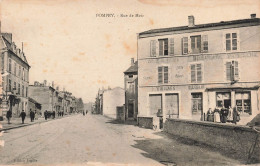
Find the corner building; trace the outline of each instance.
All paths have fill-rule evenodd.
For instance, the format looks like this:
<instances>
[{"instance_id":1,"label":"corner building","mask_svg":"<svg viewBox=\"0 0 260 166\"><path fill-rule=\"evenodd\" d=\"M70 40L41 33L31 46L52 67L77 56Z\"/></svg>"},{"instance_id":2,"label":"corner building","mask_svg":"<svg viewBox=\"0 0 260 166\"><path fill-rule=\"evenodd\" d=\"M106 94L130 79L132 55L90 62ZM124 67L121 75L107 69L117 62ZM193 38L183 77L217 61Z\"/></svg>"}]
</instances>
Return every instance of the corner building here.
<instances>
[{"instance_id":1,"label":"corner building","mask_svg":"<svg viewBox=\"0 0 260 166\"><path fill-rule=\"evenodd\" d=\"M205 115L209 108L215 109L224 105L226 108L237 106L241 114L241 123L246 123L259 113L259 91L260 75L259 71L260 61L260 20L255 14L251 14L251 18L231 21L223 21L214 23L195 25L195 20L193 16L188 16L188 26L156 29L138 33L138 115L139 119L150 118L156 119L158 112L161 112L164 122L166 118L174 118L189 119L198 121L205 120Z\"/></svg>"}]
</instances>

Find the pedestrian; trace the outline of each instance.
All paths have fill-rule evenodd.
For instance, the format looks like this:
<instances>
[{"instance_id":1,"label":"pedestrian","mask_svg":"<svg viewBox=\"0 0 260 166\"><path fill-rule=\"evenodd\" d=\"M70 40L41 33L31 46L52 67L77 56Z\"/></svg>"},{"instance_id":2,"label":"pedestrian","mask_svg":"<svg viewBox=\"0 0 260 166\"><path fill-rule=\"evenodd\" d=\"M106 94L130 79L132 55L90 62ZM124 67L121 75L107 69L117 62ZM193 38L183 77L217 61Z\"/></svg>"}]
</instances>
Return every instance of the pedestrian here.
<instances>
[{"instance_id":1,"label":"pedestrian","mask_svg":"<svg viewBox=\"0 0 260 166\"><path fill-rule=\"evenodd\" d=\"M23 118L22 119L22 124L24 124L25 116L26 118L26 114L23 109L22 112L21 112L19 117Z\"/></svg>"},{"instance_id":2,"label":"pedestrian","mask_svg":"<svg viewBox=\"0 0 260 166\"><path fill-rule=\"evenodd\" d=\"M52 112L53 119L55 119L55 111Z\"/></svg>"},{"instance_id":3,"label":"pedestrian","mask_svg":"<svg viewBox=\"0 0 260 166\"><path fill-rule=\"evenodd\" d=\"M214 116L213 112L211 108L210 107L207 113L207 121L214 122Z\"/></svg>"},{"instance_id":4,"label":"pedestrian","mask_svg":"<svg viewBox=\"0 0 260 166\"><path fill-rule=\"evenodd\" d=\"M6 115L7 121L8 119L8 124L10 124L10 120L12 116L12 114L11 110L8 110Z\"/></svg>"},{"instance_id":5,"label":"pedestrian","mask_svg":"<svg viewBox=\"0 0 260 166\"><path fill-rule=\"evenodd\" d=\"M230 105L229 108L227 119L229 122L233 122L233 110Z\"/></svg>"},{"instance_id":6,"label":"pedestrian","mask_svg":"<svg viewBox=\"0 0 260 166\"><path fill-rule=\"evenodd\" d=\"M85 116L85 111L83 109L83 116Z\"/></svg>"},{"instance_id":7,"label":"pedestrian","mask_svg":"<svg viewBox=\"0 0 260 166\"><path fill-rule=\"evenodd\" d=\"M236 124L238 123L236 122L240 120L239 110L238 112L237 107L236 105L233 109L233 123Z\"/></svg>"},{"instance_id":8,"label":"pedestrian","mask_svg":"<svg viewBox=\"0 0 260 166\"><path fill-rule=\"evenodd\" d=\"M30 108L30 118L32 123L33 121L33 115L34 117L33 113L34 114L32 110Z\"/></svg>"},{"instance_id":9,"label":"pedestrian","mask_svg":"<svg viewBox=\"0 0 260 166\"><path fill-rule=\"evenodd\" d=\"M35 109L34 115L34 119L37 120L38 118L37 111Z\"/></svg>"},{"instance_id":10,"label":"pedestrian","mask_svg":"<svg viewBox=\"0 0 260 166\"><path fill-rule=\"evenodd\" d=\"M227 109L223 106L221 110L220 119L222 123L226 123L227 121L228 109Z\"/></svg>"},{"instance_id":11,"label":"pedestrian","mask_svg":"<svg viewBox=\"0 0 260 166\"><path fill-rule=\"evenodd\" d=\"M44 113L45 120L47 120L48 116L48 113L46 109Z\"/></svg>"},{"instance_id":12,"label":"pedestrian","mask_svg":"<svg viewBox=\"0 0 260 166\"><path fill-rule=\"evenodd\" d=\"M216 107L214 111L214 122L221 122L220 119L220 111L218 107Z\"/></svg>"},{"instance_id":13,"label":"pedestrian","mask_svg":"<svg viewBox=\"0 0 260 166\"><path fill-rule=\"evenodd\" d=\"M88 111L87 109L86 112L86 116L88 112Z\"/></svg>"}]
</instances>

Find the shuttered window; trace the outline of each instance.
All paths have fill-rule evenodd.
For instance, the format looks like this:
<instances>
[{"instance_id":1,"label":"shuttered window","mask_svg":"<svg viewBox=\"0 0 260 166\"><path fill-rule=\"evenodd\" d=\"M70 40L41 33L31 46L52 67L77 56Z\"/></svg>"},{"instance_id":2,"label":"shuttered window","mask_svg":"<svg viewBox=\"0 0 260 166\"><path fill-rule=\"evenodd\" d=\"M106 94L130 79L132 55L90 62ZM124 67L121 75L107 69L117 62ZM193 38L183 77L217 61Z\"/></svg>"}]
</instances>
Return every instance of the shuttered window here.
<instances>
[{"instance_id":1,"label":"shuttered window","mask_svg":"<svg viewBox=\"0 0 260 166\"><path fill-rule=\"evenodd\" d=\"M168 80L169 78L168 74L169 76L168 66L161 66L159 67L158 68L158 83L160 84L164 83L168 83L170 81Z\"/></svg>"},{"instance_id":2,"label":"shuttered window","mask_svg":"<svg viewBox=\"0 0 260 166\"><path fill-rule=\"evenodd\" d=\"M151 40L150 43L150 56L152 57L156 57L156 40Z\"/></svg>"},{"instance_id":3,"label":"shuttered window","mask_svg":"<svg viewBox=\"0 0 260 166\"><path fill-rule=\"evenodd\" d=\"M182 53L184 54L188 54L188 37L183 37L182 40Z\"/></svg>"},{"instance_id":4,"label":"shuttered window","mask_svg":"<svg viewBox=\"0 0 260 166\"><path fill-rule=\"evenodd\" d=\"M202 72L202 64L191 64L190 68L191 70L191 83L201 83L203 78L202 77L203 73Z\"/></svg>"},{"instance_id":5,"label":"shuttered window","mask_svg":"<svg viewBox=\"0 0 260 166\"><path fill-rule=\"evenodd\" d=\"M170 46L169 45L170 48L169 55L172 56L174 55L174 38L170 38L169 44Z\"/></svg>"},{"instance_id":6,"label":"shuttered window","mask_svg":"<svg viewBox=\"0 0 260 166\"><path fill-rule=\"evenodd\" d=\"M168 39L159 39L159 56L168 56Z\"/></svg>"},{"instance_id":7,"label":"shuttered window","mask_svg":"<svg viewBox=\"0 0 260 166\"><path fill-rule=\"evenodd\" d=\"M208 36L207 35L203 35L202 38L202 52L208 52Z\"/></svg>"},{"instance_id":8,"label":"shuttered window","mask_svg":"<svg viewBox=\"0 0 260 166\"><path fill-rule=\"evenodd\" d=\"M232 81L239 80L239 66L238 61L229 61L231 62L226 62L226 77L227 81Z\"/></svg>"}]
</instances>

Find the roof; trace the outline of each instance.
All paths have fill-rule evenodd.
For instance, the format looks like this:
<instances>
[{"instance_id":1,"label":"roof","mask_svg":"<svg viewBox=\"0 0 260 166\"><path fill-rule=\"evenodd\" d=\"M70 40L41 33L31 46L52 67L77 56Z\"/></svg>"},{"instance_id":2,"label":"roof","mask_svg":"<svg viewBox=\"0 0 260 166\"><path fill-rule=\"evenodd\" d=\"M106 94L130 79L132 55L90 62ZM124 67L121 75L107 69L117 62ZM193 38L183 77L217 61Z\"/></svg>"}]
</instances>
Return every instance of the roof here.
<instances>
[{"instance_id":1,"label":"roof","mask_svg":"<svg viewBox=\"0 0 260 166\"><path fill-rule=\"evenodd\" d=\"M130 66L124 73L124 74L137 73L138 71L138 61L136 61L133 66Z\"/></svg>"},{"instance_id":2,"label":"roof","mask_svg":"<svg viewBox=\"0 0 260 166\"><path fill-rule=\"evenodd\" d=\"M10 42L10 38L9 40L5 37L7 33L1 33L1 37L7 49L8 50L10 51L17 57L27 65L30 67L30 65L29 65L25 56L23 52L19 55L17 55L17 53L13 50L11 40Z\"/></svg>"},{"instance_id":3,"label":"roof","mask_svg":"<svg viewBox=\"0 0 260 166\"><path fill-rule=\"evenodd\" d=\"M204 28L209 28L222 26L226 26L240 24L260 24L260 19L258 18L253 18L249 19L244 19L228 21L223 21L215 23L201 24L196 25L192 27L186 26L173 27L167 28L154 29L146 31L139 33L139 35L151 34L155 33L170 32L177 31L192 30Z\"/></svg>"}]
</instances>

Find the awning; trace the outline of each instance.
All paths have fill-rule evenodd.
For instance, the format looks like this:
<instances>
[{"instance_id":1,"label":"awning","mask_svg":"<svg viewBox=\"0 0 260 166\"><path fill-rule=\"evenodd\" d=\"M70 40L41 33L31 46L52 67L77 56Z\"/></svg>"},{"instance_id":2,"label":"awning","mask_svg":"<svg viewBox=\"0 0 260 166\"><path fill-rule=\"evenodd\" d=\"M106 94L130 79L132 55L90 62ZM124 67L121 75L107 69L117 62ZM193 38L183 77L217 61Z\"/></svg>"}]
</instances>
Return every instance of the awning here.
<instances>
[{"instance_id":1,"label":"awning","mask_svg":"<svg viewBox=\"0 0 260 166\"><path fill-rule=\"evenodd\" d=\"M258 90L259 89L259 85L251 87L218 87L206 88L205 92L206 91L221 91L225 90L226 91L231 91L242 90L240 91L247 90Z\"/></svg>"}]
</instances>

